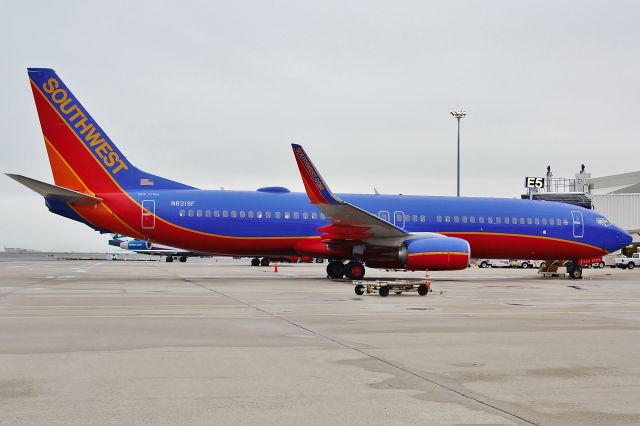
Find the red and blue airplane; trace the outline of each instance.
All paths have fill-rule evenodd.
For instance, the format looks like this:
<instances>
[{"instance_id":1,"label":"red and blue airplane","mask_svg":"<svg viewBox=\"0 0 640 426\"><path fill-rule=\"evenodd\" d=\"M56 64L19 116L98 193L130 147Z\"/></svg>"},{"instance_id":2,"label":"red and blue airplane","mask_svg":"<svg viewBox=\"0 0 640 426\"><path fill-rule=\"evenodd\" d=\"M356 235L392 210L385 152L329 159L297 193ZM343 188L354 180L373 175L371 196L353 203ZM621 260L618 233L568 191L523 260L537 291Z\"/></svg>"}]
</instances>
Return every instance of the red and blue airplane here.
<instances>
[{"instance_id":1,"label":"red and blue airplane","mask_svg":"<svg viewBox=\"0 0 640 426\"><path fill-rule=\"evenodd\" d=\"M570 273L576 278L581 277L580 259L596 257L620 249L633 241L631 236L596 212L562 203L513 199L389 195L333 194L301 145L291 145L307 193L295 193L281 187L260 188L256 191L202 190L139 170L123 154L52 69L29 68L28 73L54 179L53 185L18 175L8 175L43 196L50 212L84 223L98 231L128 235L135 238L211 255L266 257L295 255L331 259L326 269L329 277L363 278L366 267L417 270L454 270L467 268L470 258L517 258L573 261Z\"/></svg>"}]
</instances>

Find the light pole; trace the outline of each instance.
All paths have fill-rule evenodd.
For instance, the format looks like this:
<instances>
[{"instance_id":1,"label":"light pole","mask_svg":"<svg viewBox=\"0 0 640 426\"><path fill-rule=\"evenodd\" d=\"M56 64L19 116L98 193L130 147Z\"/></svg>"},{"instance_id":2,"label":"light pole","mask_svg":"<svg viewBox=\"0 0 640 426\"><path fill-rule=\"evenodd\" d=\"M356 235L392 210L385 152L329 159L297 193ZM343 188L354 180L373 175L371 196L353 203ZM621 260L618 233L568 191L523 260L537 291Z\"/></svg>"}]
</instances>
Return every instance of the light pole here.
<instances>
[{"instance_id":1,"label":"light pole","mask_svg":"<svg viewBox=\"0 0 640 426\"><path fill-rule=\"evenodd\" d=\"M457 119L457 197L460 197L460 119L466 116L466 111L462 110L457 111L451 111L450 113L453 117Z\"/></svg>"}]
</instances>

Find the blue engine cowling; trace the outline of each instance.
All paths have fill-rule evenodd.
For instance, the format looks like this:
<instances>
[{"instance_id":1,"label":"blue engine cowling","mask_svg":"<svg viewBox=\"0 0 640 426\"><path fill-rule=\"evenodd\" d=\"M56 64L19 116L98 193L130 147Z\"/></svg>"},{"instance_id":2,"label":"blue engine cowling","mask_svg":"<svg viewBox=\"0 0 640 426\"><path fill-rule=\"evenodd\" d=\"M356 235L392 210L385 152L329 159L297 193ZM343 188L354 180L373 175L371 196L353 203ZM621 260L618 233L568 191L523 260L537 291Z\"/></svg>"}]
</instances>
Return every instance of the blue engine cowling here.
<instances>
[{"instance_id":1,"label":"blue engine cowling","mask_svg":"<svg viewBox=\"0 0 640 426\"><path fill-rule=\"evenodd\" d=\"M405 241L399 252L399 260L407 269L414 270L458 270L467 268L469 263L470 255L470 248L467 241L459 238L442 236L443 237L422 238Z\"/></svg>"},{"instance_id":2,"label":"blue engine cowling","mask_svg":"<svg viewBox=\"0 0 640 426\"><path fill-rule=\"evenodd\" d=\"M140 240L131 240L129 241L125 241L120 244L120 247L127 250L133 250L131 251L142 250L149 250L153 248L152 243L146 241Z\"/></svg>"}]
</instances>

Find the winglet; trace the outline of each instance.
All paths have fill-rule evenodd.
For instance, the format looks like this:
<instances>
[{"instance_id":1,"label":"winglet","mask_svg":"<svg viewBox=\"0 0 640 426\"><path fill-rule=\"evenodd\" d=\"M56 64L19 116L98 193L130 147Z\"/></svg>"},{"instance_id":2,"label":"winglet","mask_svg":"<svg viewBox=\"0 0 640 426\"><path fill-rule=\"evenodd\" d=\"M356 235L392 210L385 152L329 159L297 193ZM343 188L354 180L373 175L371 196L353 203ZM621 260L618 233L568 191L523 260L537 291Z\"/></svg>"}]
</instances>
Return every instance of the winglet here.
<instances>
[{"instance_id":1,"label":"winglet","mask_svg":"<svg viewBox=\"0 0 640 426\"><path fill-rule=\"evenodd\" d=\"M342 204L343 201L336 197L328 187L323 179L307 155L302 146L296 144L292 144L294 155L308 196L312 204L326 204L333 205Z\"/></svg>"}]
</instances>

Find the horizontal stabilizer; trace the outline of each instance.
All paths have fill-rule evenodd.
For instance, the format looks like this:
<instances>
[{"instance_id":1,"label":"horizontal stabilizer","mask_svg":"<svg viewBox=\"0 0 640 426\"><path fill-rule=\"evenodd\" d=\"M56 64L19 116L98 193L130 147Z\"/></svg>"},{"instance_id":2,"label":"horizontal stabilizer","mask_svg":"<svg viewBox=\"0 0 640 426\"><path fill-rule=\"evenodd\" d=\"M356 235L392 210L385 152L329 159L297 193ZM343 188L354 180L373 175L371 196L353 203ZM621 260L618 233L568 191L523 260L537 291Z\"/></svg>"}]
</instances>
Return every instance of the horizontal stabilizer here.
<instances>
[{"instance_id":1,"label":"horizontal stabilizer","mask_svg":"<svg viewBox=\"0 0 640 426\"><path fill-rule=\"evenodd\" d=\"M7 174L7 176L13 179L41 195L44 197L55 197L60 200L78 205L89 204L96 204L102 202L101 198L96 197L62 187L46 183L20 175L12 174Z\"/></svg>"}]
</instances>

